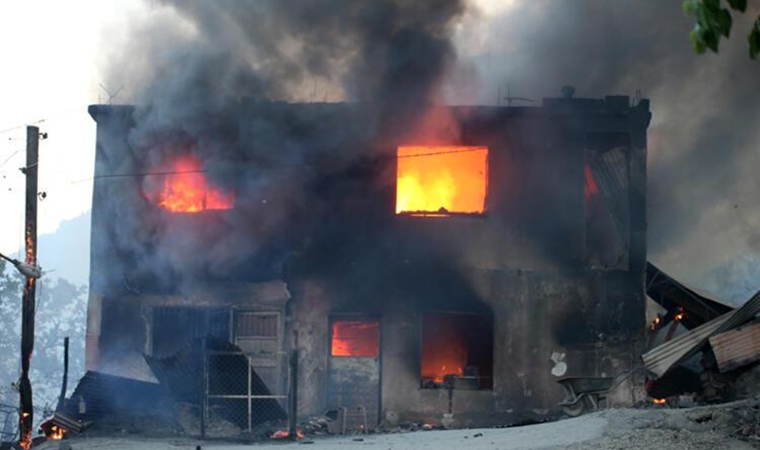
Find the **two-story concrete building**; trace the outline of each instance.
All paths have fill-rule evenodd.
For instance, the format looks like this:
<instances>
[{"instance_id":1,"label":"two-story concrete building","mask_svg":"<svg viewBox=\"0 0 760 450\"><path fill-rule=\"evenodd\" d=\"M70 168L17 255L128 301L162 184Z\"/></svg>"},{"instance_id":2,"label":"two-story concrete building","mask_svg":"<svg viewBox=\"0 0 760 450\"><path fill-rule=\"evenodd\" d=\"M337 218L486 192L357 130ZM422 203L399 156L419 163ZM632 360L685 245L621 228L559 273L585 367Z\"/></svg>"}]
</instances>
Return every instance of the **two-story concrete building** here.
<instances>
[{"instance_id":1,"label":"two-story concrete building","mask_svg":"<svg viewBox=\"0 0 760 450\"><path fill-rule=\"evenodd\" d=\"M632 368L643 345L644 317L646 153L650 103L613 95L602 99L546 99L540 107L437 107L430 109L426 133L377 135L366 104L296 104L242 101L233 114L210 123L208 137L169 129L148 141L133 138L139 112L134 107L95 105L88 110L99 126L92 217L91 293L87 337L87 368L139 379L153 379L140 354L156 357L170 356L190 339L207 336L228 340L250 355L253 367L272 392L287 392L287 354L298 337L298 415L306 416L341 407L365 406L370 428L383 420L439 421L448 412L462 425L506 423L555 413L562 396L555 375L612 376Z\"/></svg>"}]
</instances>

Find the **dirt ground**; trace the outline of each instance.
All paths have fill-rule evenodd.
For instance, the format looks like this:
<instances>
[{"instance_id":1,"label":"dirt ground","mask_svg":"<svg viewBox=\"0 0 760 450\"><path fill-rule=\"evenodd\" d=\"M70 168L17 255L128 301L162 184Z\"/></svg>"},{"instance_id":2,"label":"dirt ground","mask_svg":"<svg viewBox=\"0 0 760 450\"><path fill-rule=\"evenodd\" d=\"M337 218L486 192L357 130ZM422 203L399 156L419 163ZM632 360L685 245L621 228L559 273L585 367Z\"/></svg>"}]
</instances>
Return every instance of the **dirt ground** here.
<instances>
[{"instance_id":1,"label":"dirt ground","mask_svg":"<svg viewBox=\"0 0 760 450\"><path fill-rule=\"evenodd\" d=\"M479 450L516 450L539 449L588 450L639 449L676 450L725 449L735 450L760 448L760 400L754 400L722 405L684 409L610 409L575 418L528 426L494 429L439 430L350 436L308 438L298 442L266 442L253 445L284 450L306 447L312 450L342 449L391 450L452 450L456 449ZM236 450L252 444L228 443L216 441L197 441L189 439L145 439L133 434L114 437L80 438L64 440L61 448L57 442L46 443L39 450L56 450L70 445L72 450L94 450L98 449L131 450L161 449L166 450L184 449L193 450L200 446L202 450Z\"/></svg>"}]
</instances>

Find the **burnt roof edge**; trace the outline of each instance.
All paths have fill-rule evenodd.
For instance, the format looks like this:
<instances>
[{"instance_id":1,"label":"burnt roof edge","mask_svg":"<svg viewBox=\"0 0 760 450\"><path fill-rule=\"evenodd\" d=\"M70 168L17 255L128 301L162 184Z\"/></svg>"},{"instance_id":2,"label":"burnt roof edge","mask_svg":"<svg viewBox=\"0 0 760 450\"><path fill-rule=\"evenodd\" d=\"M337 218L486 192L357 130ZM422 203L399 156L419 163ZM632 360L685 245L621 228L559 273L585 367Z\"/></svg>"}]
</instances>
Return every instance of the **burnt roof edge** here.
<instances>
[{"instance_id":1,"label":"burnt roof edge","mask_svg":"<svg viewBox=\"0 0 760 450\"><path fill-rule=\"evenodd\" d=\"M626 115L634 114L641 115L647 118L651 117L649 99L643 98L632 104L629 96L619 95L610 95L603 98L543 98L541 106L515 106L485 105L440 105L436 107L446 107L458 112L472 110L507 112L510 115ZM115 115L124 119L131 120L135 109L135 105L115 105L93 104L88 107L88 113L98 123L106 117L113 119ZM315 108L334 107L347 107L361 105L361 103L347 102L323 103L292 103L279 101L257 100L250 103L250 99L242 104L276 105L282 107L294 106Z\"/></svg>"}]
</instances>

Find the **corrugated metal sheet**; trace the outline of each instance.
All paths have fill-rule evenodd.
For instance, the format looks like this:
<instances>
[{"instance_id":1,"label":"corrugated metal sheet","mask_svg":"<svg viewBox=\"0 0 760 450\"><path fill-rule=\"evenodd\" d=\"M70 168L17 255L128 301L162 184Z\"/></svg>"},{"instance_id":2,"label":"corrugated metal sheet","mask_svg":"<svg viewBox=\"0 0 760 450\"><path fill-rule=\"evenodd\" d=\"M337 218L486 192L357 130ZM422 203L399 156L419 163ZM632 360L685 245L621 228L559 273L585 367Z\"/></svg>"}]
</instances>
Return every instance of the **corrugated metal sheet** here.
<instances>
[{"instance_id":1,"label":"corrugated metal sheet","mask_svg":"<svg viewBox=\"0 0 760 450\"><path fill-rule=\"evenodd\" d=\"M79 382L71 397L63 406L60 411L67 415L82 420L103 420L114 415L121 416L161 416L174 406L160 385L96 372L88 371Z\"/></svg>"},{"instance_id":2,"label":"corrugated metal sheet","mask_svg":"<svg viewBox=\"0 0 760 450\"><path fill-rule=\"evenodd\" d=\"M729 331L712 336L709 341L714 353L720 372L726 372L760 360L760 323L756 323L739 329Z\"/></svg>"},{"instance_id":3,"label":"corrugated metal sheet","mask_svg":"<svg viewBox=\"0 0 760 450\"><path fill-rule=\"evenodd\" d=\"M740 326L752 319L760 312L760 291L740 308L725 314L651 350L642 356L644 366L655 378L659 378L669 370L695 353L705 344L710 336L730 330Z\"/></svg>"},{"instance_id":4,"label":"corrugated metal sheet","mask_svg":"<svg viewBox=\"0 0 760 450\"><path fill-rule=\"evenodd\" d=\"M674 315L678 307L683 308L686 313L681 322L689 331L734 309L705 294L674 279L650 262L647 262L646 274L647 282L646 289L647 295Z\"/></svg>"}]
</instances>

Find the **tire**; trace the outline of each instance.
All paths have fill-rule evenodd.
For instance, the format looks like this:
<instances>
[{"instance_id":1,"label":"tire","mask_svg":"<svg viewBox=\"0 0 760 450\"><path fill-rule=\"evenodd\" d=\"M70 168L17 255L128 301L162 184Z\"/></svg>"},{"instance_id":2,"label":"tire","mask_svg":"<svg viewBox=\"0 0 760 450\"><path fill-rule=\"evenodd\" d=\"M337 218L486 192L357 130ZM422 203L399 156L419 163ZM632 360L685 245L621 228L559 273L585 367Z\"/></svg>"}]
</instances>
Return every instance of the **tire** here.
<instances>
[{"instance_id":1,"label":"tire","mask_svg":"<svg viewBox=\"0 0 760 450\"><path fill-rule=\"evenodd\" d=\"M563 405L562 408L563 412L570 417L577 417L583 414L586 410L590 409L589 400L585 395L571 405Z\"/></svg>"}]
</instances>

